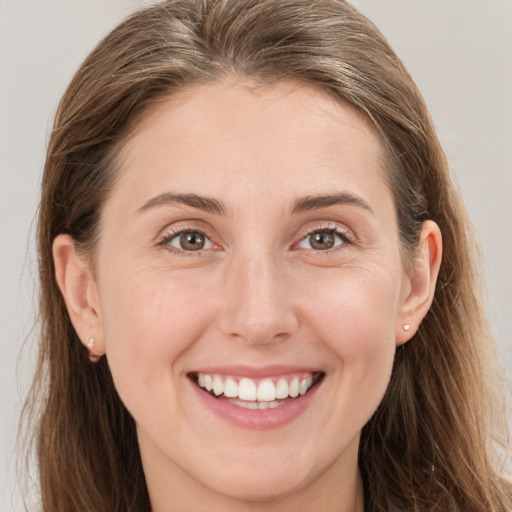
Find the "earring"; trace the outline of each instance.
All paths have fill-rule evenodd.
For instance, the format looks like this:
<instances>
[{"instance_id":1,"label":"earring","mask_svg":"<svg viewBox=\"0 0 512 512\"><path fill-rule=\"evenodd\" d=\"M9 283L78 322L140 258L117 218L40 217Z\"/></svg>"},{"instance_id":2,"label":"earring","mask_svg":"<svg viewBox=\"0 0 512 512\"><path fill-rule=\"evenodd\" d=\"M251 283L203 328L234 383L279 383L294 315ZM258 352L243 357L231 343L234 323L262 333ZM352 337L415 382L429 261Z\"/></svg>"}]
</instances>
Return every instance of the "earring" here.
<instances>
[{"instance_id":1,"label":"earring","mask_svg":"<svg viewBox=\"0 0 512 512\"><path fill-rule=\"evenodd\" d=\"M408 324L404 324L403 327L404 331L406 331L406 332L410 330L411 326Z\"/></svg>"},{"instance_id":2,"label":"earring","mask_svg":"<svg viewBox=\"0 0 512 512\"><path fill-rule=\"evenodd\" d=\"M93 351L95 344L95 340L92 336L88 336L86 340L85 345L87 348L89 352L89 358L91 362L96 362L100 360L100 356L96 355Z\"/></svg>"}]
</instances>

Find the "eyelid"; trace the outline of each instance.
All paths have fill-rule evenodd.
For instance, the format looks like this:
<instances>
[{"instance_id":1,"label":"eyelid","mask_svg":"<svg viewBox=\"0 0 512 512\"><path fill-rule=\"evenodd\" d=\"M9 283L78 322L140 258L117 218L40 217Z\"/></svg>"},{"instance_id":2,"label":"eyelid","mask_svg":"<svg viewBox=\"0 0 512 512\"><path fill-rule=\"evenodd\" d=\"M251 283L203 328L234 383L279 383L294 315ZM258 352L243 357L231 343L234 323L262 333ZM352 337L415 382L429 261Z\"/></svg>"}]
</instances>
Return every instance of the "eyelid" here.
<instances>
[{"instance_id":1,"label":"eyelid","mask_svg":"<svg viewBox=\"0 0 512 512\"><path fill-rule=\"evenodd\" d=\"M167 225L162 229L159 232L154 239L157 245L163 240L173 235L184 232L198 232L206 236L211 239L215 237L212 229L209 224L199 219L193 218L186 218L179 220L177 220Z\"/></svg>"},{"instance_id":2,"label":"eyelid","mask_svg":"<svg viewBox=\"0 0 512 512\"><path fill-rule=\"evenodd\" d=\"M175 236L182 233L192 232L196 232L200 233L209 238L206 232L202 229L197 227L189 226L179 227L176 228L172 227L166 228L162 234L158 235L157 243L161 243L164 240L166 240Z\"/></svg>"}]
</instances>

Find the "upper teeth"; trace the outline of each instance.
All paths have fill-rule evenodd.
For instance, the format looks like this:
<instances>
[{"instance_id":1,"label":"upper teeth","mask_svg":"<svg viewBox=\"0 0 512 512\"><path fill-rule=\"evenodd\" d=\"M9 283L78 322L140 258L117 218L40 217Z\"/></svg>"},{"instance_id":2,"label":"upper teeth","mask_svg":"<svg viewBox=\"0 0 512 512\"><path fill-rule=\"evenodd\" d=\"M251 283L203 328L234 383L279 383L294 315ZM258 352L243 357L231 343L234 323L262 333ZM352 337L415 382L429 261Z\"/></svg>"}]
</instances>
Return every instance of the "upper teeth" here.
<instances>
[{"instance_id":1,"label":"upper teeth","mask_svg":"<svg viewBox=\"0 0 512 512\"><path fill-rule=\"evenodd\" d=\"M234 377L222 377L218 375L213 375L198 373L197 380L199 385L208 391L212 391L217 396L222 394L226 397L250 401L270 402L276 399L284 399L290 397L294 398L298 396L306 393L313 383L313 374L303 378L295 377L289 382L284 378L279 378L276 383L270 378L262 380L258 383L249 378L241 378L237 381Z\"/></svg>"}]
</instances>

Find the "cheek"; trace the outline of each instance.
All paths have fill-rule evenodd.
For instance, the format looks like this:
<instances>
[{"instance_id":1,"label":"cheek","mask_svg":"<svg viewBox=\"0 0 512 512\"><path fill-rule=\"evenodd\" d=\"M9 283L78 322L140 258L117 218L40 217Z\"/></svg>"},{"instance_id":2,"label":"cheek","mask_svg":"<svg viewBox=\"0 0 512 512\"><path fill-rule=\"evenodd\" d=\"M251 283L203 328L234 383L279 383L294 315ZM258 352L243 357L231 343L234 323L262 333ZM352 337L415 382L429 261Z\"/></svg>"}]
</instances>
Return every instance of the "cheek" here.
<instances>
[{"instance_id":1,"label":"cheek","mask_svg":"<svg viewBox=\"0 0 512 512\"><path fill-rule=\"evenodd\" d=\"M322 280L311 282L307 292L308 309L313 312L312 317L319 320L318 327L324 326L327 338L338 347L340 352L349 356L375 348L383 344L394 343L396 319L398 311L400 296L399 282L401 277L396 273L385 272L381 269L371 272L371 269L342 270L335 276L331 275Z\"/></svg>"},{"instance_id":2,"label":"cheek","mask_svg":"<svg viewBox=\"0 0 512 512\"><path fill-rule=\"evenodd\" d=\"M179 375L179 358L200 335L202 326L200 319L208 315L207 302L198 300L204 293L199 293L198 286L185 279L180 279L171 272L163 273L150 271L130 274L129 278L113 274L105 282L102 303L108 304L108 309L104 312L103 319L107 356L116 385L121 394L127 390L131 393L135 391L142 397L150 391L155 382L167 382L171 393L173 386L173 376Z\"/></svg>"},{"instance_id":3,"label":"cheek","mask_svg":"<svg viewBox=\"0 0 512 512\"><path fill-rule=\"evenodd\" d=\"M308 300L310 314L309 318L321 340L333 353L333 372L339 369L343 383L340 388L355 397L366 396L377 406L388 384L393 363L396 345L395 332L396 318L400 296L395 277L389 272L352 271L340 273L338 278L319 281L309 289Z\"/></svg>"}]
</instances>

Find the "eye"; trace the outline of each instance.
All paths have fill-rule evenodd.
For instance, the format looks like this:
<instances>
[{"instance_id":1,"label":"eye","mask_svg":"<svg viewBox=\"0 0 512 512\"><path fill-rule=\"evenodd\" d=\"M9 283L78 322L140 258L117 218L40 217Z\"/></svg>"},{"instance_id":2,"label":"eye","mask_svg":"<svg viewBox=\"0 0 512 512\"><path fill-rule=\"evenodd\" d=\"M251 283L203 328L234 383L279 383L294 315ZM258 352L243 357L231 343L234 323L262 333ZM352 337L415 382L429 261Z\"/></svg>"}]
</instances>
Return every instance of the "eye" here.
<instances>
[{"instance_id":1,"label":"eye","mask_svg":"<svg viewBox=\"0 0 512 512\"><path fill-rule=\"evenodd\" d=\"M299 242L298 247L302 249L312 249L318 251L327 251L343 244L349 241L346 234L335 229L324 229L322 230L317 230L310 233Z\"/></svg>"},{"instance_id":2,"label":"eye","mask_svg":"<svg viewBox=\"0 0 512 512\"><path fill-rule=\"evenodd\" d=\"M191 252L199 251L205 249L210 249L214 247L214 245L208 237L202 231L191 229L185 230L166 235L159 243L161 245L174 248L182 251Z\"/></svg>"}]
</instances>

